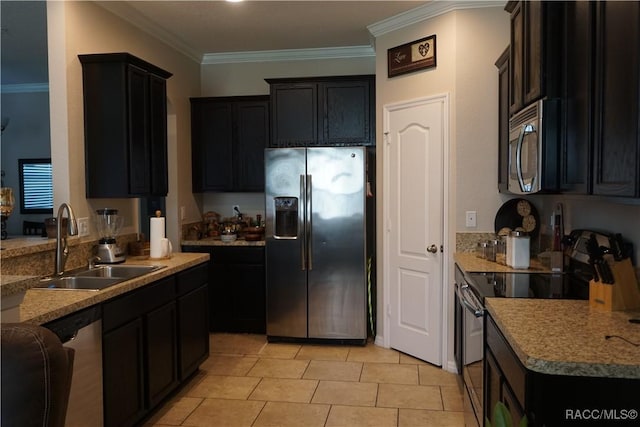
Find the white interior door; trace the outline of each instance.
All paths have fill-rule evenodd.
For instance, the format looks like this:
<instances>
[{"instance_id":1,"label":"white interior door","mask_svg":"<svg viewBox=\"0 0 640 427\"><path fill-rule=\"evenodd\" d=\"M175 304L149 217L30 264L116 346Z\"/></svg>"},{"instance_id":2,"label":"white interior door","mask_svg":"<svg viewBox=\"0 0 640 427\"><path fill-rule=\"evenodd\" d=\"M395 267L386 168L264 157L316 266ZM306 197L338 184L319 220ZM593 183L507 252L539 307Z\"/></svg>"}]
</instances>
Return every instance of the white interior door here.
<instances>
[{"instance_id":1,"label":"white interior door","mask_svg":"<svg viewBox=\"0 0 640 427\"><path fill-rule=\"evenodd\" d=\"M443 256L441 252L444 236L443 213L444 209L443 158L445 142L446 97L436 97L385 107L385 158L389 164L385 172L386 236L385 252L387 257L386 284L389 345L398 350L437 365L442 365L442 296Z\"/></svg>"}]
</instances>

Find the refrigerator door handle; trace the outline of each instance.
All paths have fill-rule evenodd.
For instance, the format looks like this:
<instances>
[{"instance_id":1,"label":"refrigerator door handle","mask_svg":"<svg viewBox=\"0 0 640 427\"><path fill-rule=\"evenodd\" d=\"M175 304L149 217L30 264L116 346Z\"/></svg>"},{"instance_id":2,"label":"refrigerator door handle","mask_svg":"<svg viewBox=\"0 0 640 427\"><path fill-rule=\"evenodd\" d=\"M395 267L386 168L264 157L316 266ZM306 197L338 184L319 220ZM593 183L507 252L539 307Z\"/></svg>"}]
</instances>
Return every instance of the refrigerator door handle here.
<instances>
[{"instance_id":1,"label":"refrigerator door handle","mask_svg":"<svg viewBox=\"0 0 640 427\"><path fill-rule=\"evenodd\" d=\"M302 174L300 176L300 196L301 200L300 207L303 211L303 214L298 213L298 234L300 242L300 260L301 270L303 271L307 269L306 261L307 259L306 229L305 225L306 219L306 175Z\"/></svg>"},{"instance_id":2,"label":"refrigerator door handle","mask_svg":"<svg viewBox=\"0 0 640 427\"><path fill-rule=\"evenodd\" d=\"M306 208L305 206L306 219L305 224L306 222L306 248L307 256L308 270L313 270L313 254L311 245L312 241L312 198L312 175L307 175L306 184Z\"/></svg>"}]
</instances>

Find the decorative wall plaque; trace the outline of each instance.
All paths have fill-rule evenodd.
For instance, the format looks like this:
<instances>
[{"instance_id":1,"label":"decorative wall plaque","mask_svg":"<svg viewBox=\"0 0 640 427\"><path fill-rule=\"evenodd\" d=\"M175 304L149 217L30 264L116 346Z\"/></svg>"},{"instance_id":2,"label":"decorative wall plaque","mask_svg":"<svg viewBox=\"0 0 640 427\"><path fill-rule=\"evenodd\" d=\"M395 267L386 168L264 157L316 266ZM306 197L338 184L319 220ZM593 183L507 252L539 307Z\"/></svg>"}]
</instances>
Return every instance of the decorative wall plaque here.
<instances>
[{"instance_id":1,"label":"decorative wall plaque","mask_svg":"<svg viewBox=\"0 0 640 427\"><path fill-rule=\"evenodd\" d=\"M429 68L436 67L436 34L396 47L388 49L388 77L392 77L403 74Z\"/></svg>"}]
</instances>

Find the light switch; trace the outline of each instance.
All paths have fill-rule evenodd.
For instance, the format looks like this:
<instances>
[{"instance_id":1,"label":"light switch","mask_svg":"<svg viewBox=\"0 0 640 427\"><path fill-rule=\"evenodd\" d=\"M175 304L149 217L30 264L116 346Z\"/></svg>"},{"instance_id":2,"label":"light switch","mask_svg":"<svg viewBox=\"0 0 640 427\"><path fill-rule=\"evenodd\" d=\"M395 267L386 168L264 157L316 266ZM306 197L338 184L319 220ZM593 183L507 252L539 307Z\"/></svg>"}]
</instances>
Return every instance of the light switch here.
<instances>
[{"instance_id":1,"label":"light switch","mask_svg":"<svg viewBox=\"0 0 640 427\"><path fill-rule=\"evenodd\" d=\"M89 219L88 217L85 217L77 219L78 235L80 237L88 236L89 234Z\"/></svg>"},{"instance_id":2,"label":"light switch","mask_svg":"<svg viewBox=\"0 0 640 427\"><path fill-rule=\"evenodd\" d=\"M466 227L476 227L477 225L477 212L475 211L466 211Z\"/></svg>"}]
</instances>

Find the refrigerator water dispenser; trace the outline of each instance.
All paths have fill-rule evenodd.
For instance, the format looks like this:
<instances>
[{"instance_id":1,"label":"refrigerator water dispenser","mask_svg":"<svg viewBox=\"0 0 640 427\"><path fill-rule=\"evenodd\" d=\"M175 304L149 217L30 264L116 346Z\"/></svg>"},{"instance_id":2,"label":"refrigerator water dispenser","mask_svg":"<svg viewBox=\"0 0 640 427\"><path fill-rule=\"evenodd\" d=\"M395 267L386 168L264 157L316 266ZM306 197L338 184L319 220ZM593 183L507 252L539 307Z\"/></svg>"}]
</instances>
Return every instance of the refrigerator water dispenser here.
<instances>
[{"instance_id":1,"label":"refrigerator water dispenser","mask_svg":"<svg viewBox=\"0 0 640 427\"><path fill-rule=\"evenodd\" d=\"M298 198L294 197L274 197L275 211L275 227L274 238L296 238L298 235Z\"/></svg>"}]
</instances>

